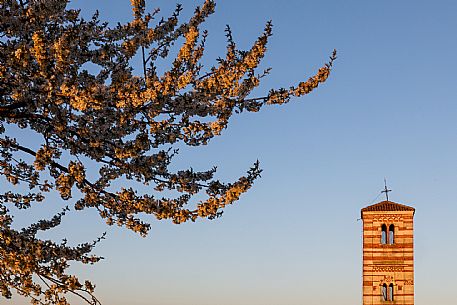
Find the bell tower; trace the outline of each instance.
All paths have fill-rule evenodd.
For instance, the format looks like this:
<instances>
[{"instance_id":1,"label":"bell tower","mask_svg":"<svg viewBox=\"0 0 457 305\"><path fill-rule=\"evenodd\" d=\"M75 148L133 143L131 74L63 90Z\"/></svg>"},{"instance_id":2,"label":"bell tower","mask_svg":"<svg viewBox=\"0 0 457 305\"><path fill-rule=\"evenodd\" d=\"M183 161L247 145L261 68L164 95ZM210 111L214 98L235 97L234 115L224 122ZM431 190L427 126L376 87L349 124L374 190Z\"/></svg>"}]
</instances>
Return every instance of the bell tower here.
<instances>
[{"instance_id":1,"label":"bell tower","mask_svg":"<svg viewBox=\"0 0 457 305\"><path fill-rule=\"evenodd\" d=\"M386 305L391 304L414 305L414 258L413 235L413 220L415 209L408 206L392 202L387 200L361 209L361 216L363 223L363 305Z\"/></svg>"}]
</instances>

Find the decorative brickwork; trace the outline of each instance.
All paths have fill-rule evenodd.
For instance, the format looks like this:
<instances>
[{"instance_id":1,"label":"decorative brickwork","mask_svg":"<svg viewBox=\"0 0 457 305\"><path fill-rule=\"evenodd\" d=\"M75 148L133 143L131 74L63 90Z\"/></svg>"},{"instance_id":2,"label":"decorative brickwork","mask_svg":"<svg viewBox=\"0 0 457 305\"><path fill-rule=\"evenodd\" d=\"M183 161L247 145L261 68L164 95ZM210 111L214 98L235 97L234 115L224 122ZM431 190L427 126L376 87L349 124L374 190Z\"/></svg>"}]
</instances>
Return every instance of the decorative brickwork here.
<instances>
[{"instance_id":1,"label":"decorative brickwork","mask_svg":"<svg viewBox=\"0 0 457 305\"><path fill-rule=\"evenodd\" d=\"M363 305L386 305L391 304L414 305L414 258L413 235L413 220L415 209L411 207L389 201L384 201L361 209L363 224Z\"/></svg>"}]
</instances>

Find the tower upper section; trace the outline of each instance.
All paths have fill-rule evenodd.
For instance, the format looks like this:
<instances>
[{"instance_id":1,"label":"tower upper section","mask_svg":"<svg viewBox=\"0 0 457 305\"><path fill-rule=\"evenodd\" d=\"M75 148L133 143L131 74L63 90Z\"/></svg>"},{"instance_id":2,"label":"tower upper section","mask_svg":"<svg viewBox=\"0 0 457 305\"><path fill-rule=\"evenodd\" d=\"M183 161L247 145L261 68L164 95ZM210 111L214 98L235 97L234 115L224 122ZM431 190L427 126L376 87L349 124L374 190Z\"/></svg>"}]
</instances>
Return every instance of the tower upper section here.
<instances>
[{"instance_id":1,"label":"tower upper section","mask_svg":"<svg viewBox=\"0 0 457 305\"><path fill-rule=\"evenodd\" d=\"M389 201L383 201L361 209L361 215L363 222L363 305L384 305L391 304L414 305L414 251L413 220L415 209L405 205Z\"/></svg>"}]
</instances>

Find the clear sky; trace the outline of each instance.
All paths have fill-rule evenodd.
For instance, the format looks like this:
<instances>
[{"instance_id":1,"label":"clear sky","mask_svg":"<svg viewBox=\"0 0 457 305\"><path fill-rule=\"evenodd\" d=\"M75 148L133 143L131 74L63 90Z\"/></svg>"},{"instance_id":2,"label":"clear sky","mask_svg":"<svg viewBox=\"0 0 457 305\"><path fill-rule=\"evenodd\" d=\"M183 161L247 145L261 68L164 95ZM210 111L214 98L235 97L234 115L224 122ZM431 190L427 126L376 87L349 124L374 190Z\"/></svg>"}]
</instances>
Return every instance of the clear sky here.
<instances>
[{"instance_id":1,"label":"clear sky","mask_svg":"<svg viewBox=\"0 0 457 305\"><path fill-rule=\"evenodd\" d=\"M224 26L230 24L239 47L248 48L261 32L267 20L273 19L274 32L264 64L274 68L257 93L261 94L272 87L288 86L312 75L326 61L334 48L338 49L338 59L330 79L316 91L287 105L266 107L259 113L242 114L233 118L227 130L205 147L182 150L175 166L205 169L217 164L222 179L235 180L258 158L264 171L252 190L235 205L227 208L221 219L177 226L152 219L152 230L146 239L124 229L106 227L93 211L70 214L52 237L66 236L74 243L95 238L107 230L108 236L95 252L107 258L93 267L75 266L71 269L83 278L89 278L97 284L97 293L103 304L114 305L283 305L361 305L361 274L362 258L360 209L372 203L383 187L384 176L388 179L391 200L415 207L415 285L416 305L456 305L457 258L457 76L457 0L391 0L377 1L355 0L285 1L263 0L219 0L215 13L206 24L209 34L206 62L211 63L224 52ZM86 15L98 8L102 19L125 22L131 16L128 0L93 1L77 0L70 5L82 8ZM149 8L161 7L163 16L169 16L175 1L147 1ZM32 210L36 217L59 209L60 203ZM181 0L187 17L202 1ZM17 305L27 304L23 299L17 298L5 303ZM30 217L17 218L18 224L27 223Z\"/></svg>"}]
</instances>

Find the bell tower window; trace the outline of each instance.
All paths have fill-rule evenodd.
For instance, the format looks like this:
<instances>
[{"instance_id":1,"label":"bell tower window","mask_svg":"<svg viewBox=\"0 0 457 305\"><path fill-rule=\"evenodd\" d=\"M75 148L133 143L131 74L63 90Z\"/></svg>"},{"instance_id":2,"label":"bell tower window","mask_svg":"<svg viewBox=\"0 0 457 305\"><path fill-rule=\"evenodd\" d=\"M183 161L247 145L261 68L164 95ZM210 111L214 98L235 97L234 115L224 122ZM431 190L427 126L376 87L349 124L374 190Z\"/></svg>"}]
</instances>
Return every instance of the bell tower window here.
<instances>
[{"instance_id":1,"label":"bell tower window","mask_svg":"<svg viewBox=\"0 0 457 305\"><path fill-rule=\"evenodd\" d=\"M386 244L387 242L387 227L384 223L381 228L381 244Z\"/></svg>"},{"instance_id":2,"label":"bell tower window","mask_svg":"<svg viewBox=\"0 0 457 305\"><path fill-rule=\"evenodd\" d=\"M392 283L388 285L385 283L384 283L381 288L382 297L382 301L394 301L394 286Z\"/></svg>"},{"instance_id":3,"label":"bell tower window","mask_svg":"<svg viewBox=\"0 0 457 305\"><path fill-rule=\"evenodd\" d=\"M390 244L394 244L394 239L395 229L393 224L392 223L389 227L389 231L388 242Z\"/></svg>"},{"instance_id":4,"label":"bell tower window","mask_svg":"<svg viewBox=\"0 0 457 305\"><path fill-rule=\"evenodd\" d=\"M389 285L388 294L388 300L390 301L394 301L394 287L392 283Z\"/></svg>"},{"instance_id":5,"label":"bell tower window","mask_svg":"<svg viewBox=\"0 0 457 305\"><path fill-rule=\"evenodd\" d=\"M388 294L387 285L385 284L383 284L381 291L382 289L382 300L384 301L388 301Z\"/></svg>"}]
</instances>

